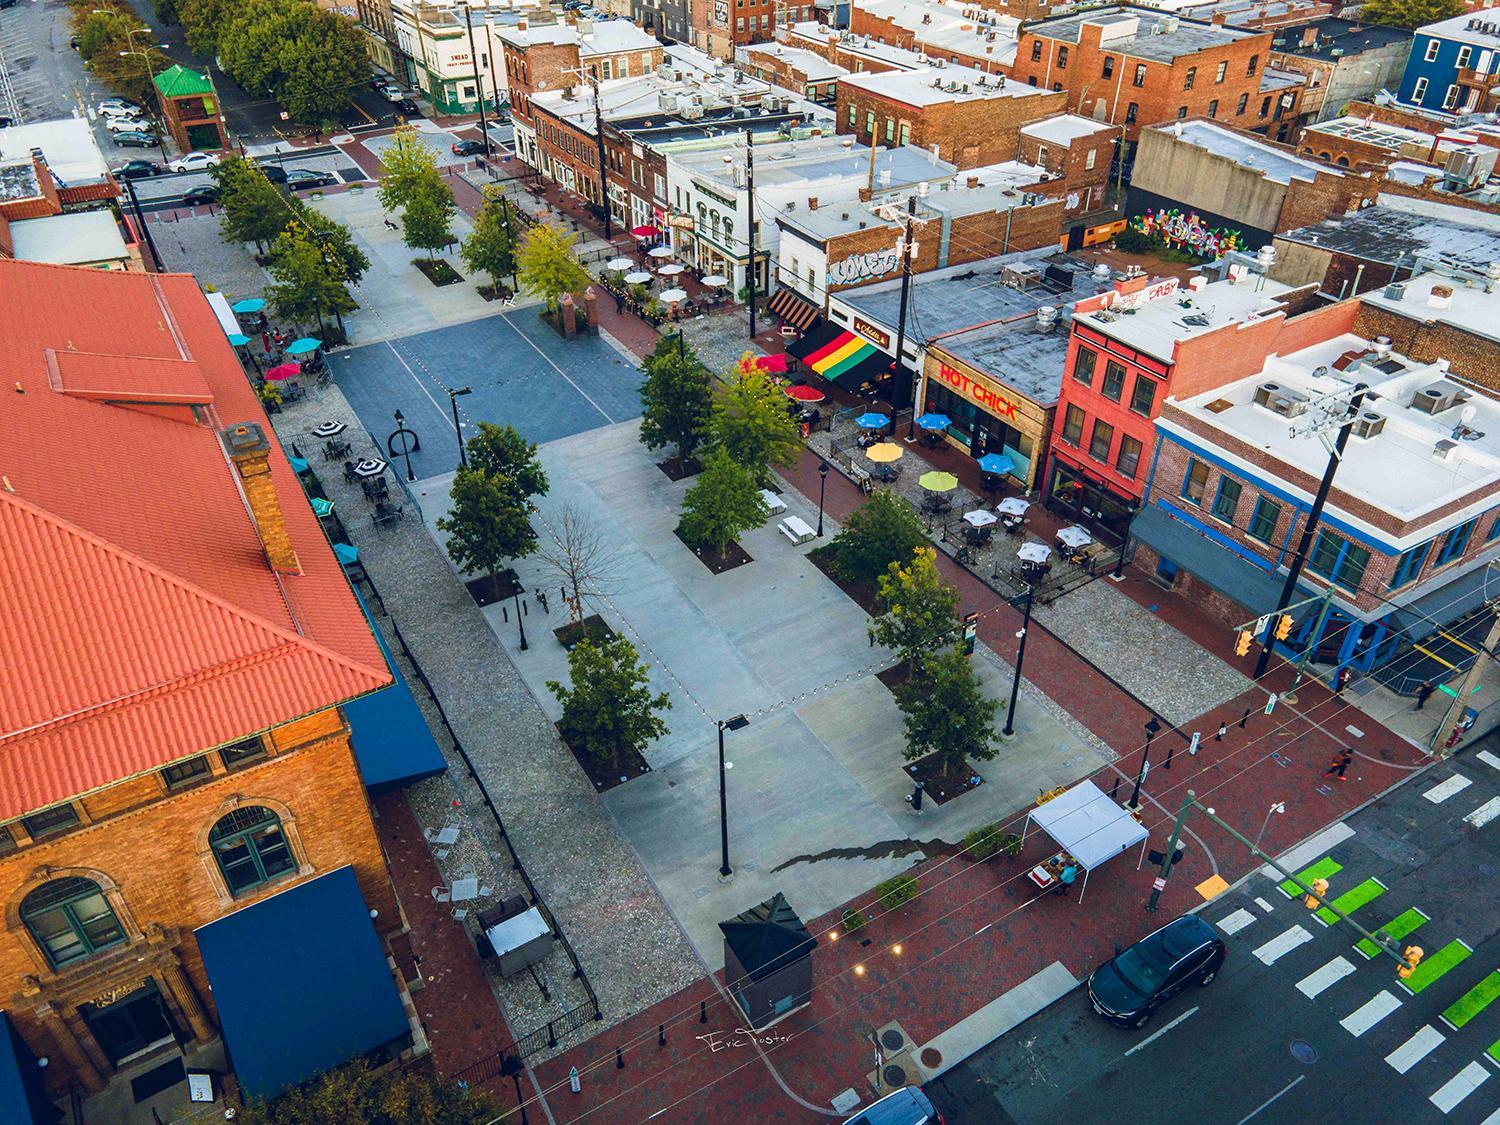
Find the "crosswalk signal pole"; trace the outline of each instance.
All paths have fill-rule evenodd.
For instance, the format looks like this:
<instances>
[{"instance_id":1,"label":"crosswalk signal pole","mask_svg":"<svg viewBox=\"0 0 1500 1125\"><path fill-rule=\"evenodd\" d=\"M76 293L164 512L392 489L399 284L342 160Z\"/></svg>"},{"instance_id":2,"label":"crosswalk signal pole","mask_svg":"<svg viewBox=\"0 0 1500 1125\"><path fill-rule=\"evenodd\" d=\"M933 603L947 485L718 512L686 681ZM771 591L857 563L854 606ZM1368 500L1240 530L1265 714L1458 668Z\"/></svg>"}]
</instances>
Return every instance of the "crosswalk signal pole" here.
<instances>
[{"instance_id":1,"label":"crosswalk signal pole","mask_svg":"<svg viewBox=\"0 0 1500 1125\"><path fill-rule=\"evenodd\" d=\"M1190 789L1175 821L1161 866L1160 873L1154 883L1153 888L1147 907L1148 912L1157 912L1159 900L1171 872L1178 842L1189 812L1196 800L1196 793Z\"/></svg>"}]
</instances>

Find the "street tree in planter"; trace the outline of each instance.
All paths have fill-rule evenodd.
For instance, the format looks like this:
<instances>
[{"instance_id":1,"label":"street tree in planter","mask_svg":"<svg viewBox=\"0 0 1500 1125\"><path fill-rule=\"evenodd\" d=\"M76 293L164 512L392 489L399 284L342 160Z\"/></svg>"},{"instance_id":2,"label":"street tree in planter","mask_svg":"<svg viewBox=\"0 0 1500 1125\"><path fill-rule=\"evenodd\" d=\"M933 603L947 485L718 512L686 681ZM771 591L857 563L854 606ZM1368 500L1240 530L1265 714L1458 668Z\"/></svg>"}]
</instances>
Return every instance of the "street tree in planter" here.
<instances>
[{"instance_id":1,"label":"street tree in planter","mask_svg":"<svg viewBox=\"0 0 1500 1125\"><path fill-rule=\"evenodd\" d=\"M267 245L273 243L286 227L291 214L286 198L266 177L257 164L236 154L230 154L210 171L219 191L221 236L224 241L232 243L254 242L258 253L264 254Z\"/></svg>"},{"instance_id":2,"label":"street tree in planter","mask_svg":"<svg viewBox=\"0 0 1500 1125\"><path fill-rule=\"evenodd\" d=\"M312 208L299 198L289 196L286 201L297 218L309 232L323 252L332 277L357 286L369 268L369 260L354 239L350 230L346 225Z\"/></svg>"},{"instance_id":3,"label":"street tree in planter","mask_svg":"<svg viewBox=\"0 0 1500 1125\"><path fill-rule=\"evenodd\" d=\"M716 557L722 559L729 545L742 533L764 523L768 515L766 504L759 492L758 481L751 469L739 463L724 448L716 448L706 456L702 473L684 496L678 533L685 542L696 550L710 549Z\"/></svg>"},{"instance_id":4,"label":"street tree in planter","mask_svg":"<svg viewBox=\"0 0 1500 1125\"><path fill-rule=\"evenodd\" d=\"M566 293L580 293L592 284L590 276L577 260L574 249L575 237L543 223L532 228L522 237L517 254L517 278L522 288L542 298L549 313L556 313L560 297Z\"/></svg>"},{"instance_id":5,"label":"street tree in planter","mask_svg":"<svg viewBox=\"0 0 1500 1125\"><path fill-rule=\"evenodd\" d=\"M530 508L533 497L547 494L550 484L538 457L536 444L529 441L512 426L480 421L477 433L465 442L465 455L469 465L501 480L519 505Z\"/></svg>"},{"instance_id":6,"label":"street tree in planter","mask_svg":"<svg viewBox=\"0 0 1500 1125\"><path fill-rule=\"evenodd\" d=\"M438 151L426 142L414 126L399 127L393 135L391 145L381 152L381 162L385 171L380 181L378 197L383 208L391 212L402 211L415 200L446 191L448 203L452 203L452 193L438 168Z\"/></svg>"},{"instance_id":7,"label":"street tree in planter","mask_svg":"<svg viewBox=\"0 0 1500 1125\"><path fill-rule=\"evenodd\" d=\"M996 756L994 724L999 701L986 697L963 649L959 646L925 657L908 680L896 688L895 695L903 717L907 745L903 755L911 762L941 752L943 772L951 777L963 770L965 761L988 761Z\"/></svg>"},{"instance_id":8,"label":"street tree in planter","mask_svg":"<svg viewBox=\"0 0 1500 1125\"><path fill-rule=\"evenodd\" d=\"M787 412L787 399L778 385L755 367L747 354L727 373L725 389L713 407L712 444L728 451L734 459L751 470L759 481L771 467L791 468L802 445L798 425Z\"/></svg>"},{"instance_id":9,"label":"street tree in planter","mask_svg":"<svg viewBox=\"0 0 1500 1125\"><path fill-rule=\"evenodd\" d=\"M607 594L609 584L616 576L618 551L601 536L596 525L580 507L571 504L564 506L554 525L547 528L538 551L539 559L564 588L571 625L581 625L585 616L585 598Z\"/></svg>"},{"instance_id":10,"label":"street tree in planter","mask_svg":"<svg viewBox=\"0 0 1500 1125\"><path fill-rule=\"evenodd\" d=\"M508 560L524 557L536 549L536 536L530 524L528 505L517 498L507 482L479 468L470 467L457 470L450 492L452 507L449 514L437 520L437 528L448 535L446 546L447 554L462 571L486 574L490 580L492 591L498 591L497 576Z\"/></svg>"},{"instance_id":11,"label":"street tree in planter","mask_svg":"<svg viewBox=\"0 0 1500 1125\"><path fill-rule=\"evenodd\" d=\"M601 641L581 640L569 653L571 688L553 680L546 684L564 709L558 723L559 732L569 745L614 768L628 755L639 755L650 742L665 735L669 728L659 713L672 708L668 693L652 694L649 685L649 665L642 663L634 646L622 636Z\"/></svg>"},{"instance_id":12,"label":"street tree in planter","mask_svg":"<svg viewBox=\"0 0 1500 1125\"><path fill-rule=\"evenodd\" d=\"M914 551L929 544L924 526L910 506L890 489L881 489L874 492L865 503L848 517L843 527L830 543L834 570L844 581L875 584L892 563L911 559Z\"/></svg>"},{"instance_id":13,"label":"street tree in planter","mask_svg":"<svg viewBox=\"0 0 1500 1125\"><path fill-rule=\"evenodd\" d=\"M482 1125L495 1119L500 1107L481 1089L466 1089L447 1077L432 1072L409 1069L376 1072L365 1059L359 1059L280 1093L271 1101L258 1099L238 1111L240 1125L341 1125L355 1121L381 1125L421 1122L425 1125Z\"/></svg>"},{"instance_id":14,"label":"street tree in planter","mask_svg":"<svg viewBox=\"0 0 1500 1125\"><path fill-rule=\"evenodd\" d=\"M502 277L511 277L513 285L516 280L516 243L507 214L501 202L497 199L486 202L474 218L472 231L460 247L460 256L470 270L490 274L491 285L481 290L491 296L500 294Z\"/></svg>"},{"instance_id":15,"label":"street tree in planter","mask_svg":"<svg viewBox=\"0 0 1500 1125\"><path fill-rule=\"evenodd\" d=\"M429 188L408 201L402 212L403 240L410 249L427 251L426 261L433 262L436 252L453 242L452 221L457 211L451 191L446 184L440 182L435 186L443 190L436 191Z\"/></svg>"},{"instance_id":16,"label":"street tree in planter","mask_svg":"<svg viewBox=\"0 0 1500 1125\"><path fill-rule=\"evenodd\" d=\"M346 287L330 267L323 250L302 225L293 221L272 244L272 260L269 267L272 283L267 288L267 295L281 318L294 323L308 324L315 320L324 329L324 316L335 316L342 330L342 314L353 310L356 306Z\"/></svg>"},{"instance_id":17,"label":"street tree in planter","mask_svg":"<svg viewBox=\"0 0 1500 1125\"><path fill-rule=\"evenodd\" d=\"M640 440L650 451L671 444L676 446L679 472L686 472L686 462L706 438L712 422L713 406L711 375L690 348L682 347L673 338L663 337L642 364L645 376L640 392L642 404Z\"/></svg>"},{"instance_id":18,"label":"street tree in planter","mask_svg":"<svg viewBox=\"0 0 1500 1125\"><path fill-rule=\"evenodd\" d=\"M878 602L881 612L868 629L873 642L895 650L915 676L925 655L958 639L960 628L957 614L958 592L943 580L936 565L936 551L931 547L920 547L914 551L909 563L892 562L878 581Z\"/></svg>"}]
</instances>

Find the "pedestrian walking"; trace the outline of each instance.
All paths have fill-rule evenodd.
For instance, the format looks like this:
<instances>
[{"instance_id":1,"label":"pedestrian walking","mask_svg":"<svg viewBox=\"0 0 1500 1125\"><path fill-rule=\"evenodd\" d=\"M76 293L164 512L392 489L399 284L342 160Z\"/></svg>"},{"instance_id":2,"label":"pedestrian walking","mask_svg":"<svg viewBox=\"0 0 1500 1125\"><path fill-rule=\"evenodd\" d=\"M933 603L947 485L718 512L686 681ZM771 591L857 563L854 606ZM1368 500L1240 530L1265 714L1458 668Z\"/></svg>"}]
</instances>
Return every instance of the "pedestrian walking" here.
<instances>
[{"instance_id":1,"label":"pedestrian walking","mask_svg":"<svg viewBox=\"0 0 1500 1125\"><path fill-rule=\"evenodd\" d=\"M617 307L617 314L623 315L624 301L624 297L622 293L618 292L613 292L613 296Z\"/></svg>"},{"instance_id":2,"label":"pedestrian walking","mask_svg":"<svg viewBox=\"0 0 1500 1125\"><path fill-rule=\"evenodd\" d=\"M1246 708L1240 720L1239 720L1238 725L1241 729L1245 729L1251 712L1251 708Z\"/></svg>"},{"instance_id":3,"label":"pedestrian walking","mask_svg":"<svg viewBox=\"0 0 1500 1125\"><path fill-rule=\"evenodd\" d=\"M285 338L280 328L278 326L272 333L272 339L279 353L281 349Z\"/></svg>"},{"instance_id":4,"label":"pedestrian walking","mask_svg":"<svg viewBox=\"0 0 1500 1125\"><path fill-rule=\"evenodd\" d=\"M1339 781L1347 780L1346 775L1347 768L1352 760L1353 754L1352 749L1346 748L1337 753L1331 761L1323 776L1327 778L1336 776Z\"/></svg>"},{"instance_id":5,"label":"pedestrian walking","mask_svg":"<svg viewBox=\"0 0 1500 1125\"><path fill-rule=\"evenodd\" d=\"M1416 694L1416 701L1414 710L1421 711L1426 702L1434 693L1435 689L1431 681L1429 680L1423 682L1419 687Z\"/></svg>"},{"instance_id":6,"label":"pedestrian walking","mask_svg":"<svg viewBox=\"0 0 1500 1125\"><path fill-rule=\"evenodd\" d=\"M1335 694L1342 696L1344 690L1350 679L1350 669L1346 666L1339 670L1336 676L1335 683Z\"/></svg>"},{"instance_id":7,"label":"pedestrian walking","mask_svg":"<svg viewBox=\"0 0 1500 1125\"><path fill-rule=\"evenodd\" d=\"M263 346L263 352L269 356L271 349L271 341L269 331L262 330L261 335Z\"/></svg>"},{"instance_id":8,"label":"pedestrian walking","mask_svg":"<svg viewBox=\"0 0 1500 1125\"><path fill-rule=\"evenodd\" d=\"M1215 742L1222 742L1225 734L1227 733L1227 724L1221 721L1216 732L1215 737Z\"/></svg>"},{"instance_id":9,"label":"pedestrian walking","mask_svg":"<svg viewBox=\"0 0 1500 1125\"><path fill-rule=\"evenodd\" d=\"M544 591L539 590L535 592L535 596L545 615L550 613L548 605L547 597Z\"/></svg>"}]
</instances>

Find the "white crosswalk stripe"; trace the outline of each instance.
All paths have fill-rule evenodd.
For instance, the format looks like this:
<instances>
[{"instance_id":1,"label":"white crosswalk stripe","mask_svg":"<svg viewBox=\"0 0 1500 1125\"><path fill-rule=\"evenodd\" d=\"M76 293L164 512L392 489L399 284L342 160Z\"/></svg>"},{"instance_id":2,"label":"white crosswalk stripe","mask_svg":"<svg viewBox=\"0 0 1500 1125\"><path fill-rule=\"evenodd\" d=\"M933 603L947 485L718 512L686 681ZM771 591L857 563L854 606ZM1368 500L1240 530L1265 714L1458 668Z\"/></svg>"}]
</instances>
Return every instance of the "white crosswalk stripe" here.
<instances>
[{"instance_id":1,"label":"white crosswalk stripe","mask_svg":"<svg viewBox=\"0 0 1500 1125\"><path fill-rule=\"evenodd\" d=\"M1400 1001L1388 991L1382 990L1364 1005L1340 1021L1342 1026L1357 1038L1367 1031L1400 1007Z\"/></svg>"},{"instance_id":2,"label":"white crosswalk stripe","mask_svg":"<svg viewBox=\"0 0 1500 1125\"><path fill-rule=\"evenodd\" d=\"M1500 757L1487 750L1483 750L1476 753L1476 758L1496 769L1500 769Z\"/></svg>"},{"instance_id":3,"label":"white crosswalk stripe","mask_svg":"<svg viewBox=\"0 0 1500 1125\"><path fill-rule=\"evenodd\" d=\"M1316 997L1339 980L1355 972L1353 964L1343 957L1339 955L1300 981L1296 987L1310 999Z\"/></svg>"},{"instance_id":4,"label":"white crosswalk stripe","mask_svg":"<svg viewBox=\"0 0 1500 1125\"><path fill-rule=\"evenodd\" d=\"M1386 1061L1399 1073L1404 1074L1444 1042L1445 1037L1430 1025L1424 1025L1404 1043L1386 1056Z\"/></svg>"},{"instance_id":5,"label":"white crosswalk stripe","mask_svg":"<svg viewBox=\"0 0 1500 1125\"><path fill-rule=\"evenodd\" d=\"M1464 817L1465 821L1477 829L1500 817L1500 796L1491 799Z\"/></svg>"},{"instance_id":6,"label":"white crosswalk stripe","mask_svg":"<svg viewBox=\"0 0 1500 1125\"><path fill-rule=\"evenodd\" d=\"M1425 799L1435 804L1443 802L1472 785L1470 778L1456 774L1421 794Z\"/></svg>"},{"instance_id":7,"label":"white crosswalk stripe","mask_svg":"<svg viewBox=\"0 0 1500 1125\"><path fill-rule=\"evenodd\" d=\"M1238 909L1218 922L1218 928L1227 935L1232 935L1238 932L1255 921L1255 916L1245 909Z\"/></svg>"},{"instance_id":8,"label":"white crosswalk stripe","mask_svg":"<svg viewBox=\"0 0 1500 1125\"><path fill-rule=\"evenodd\" d=\"M1254 950L1253 955L1269 966L1290 951L1311 940L1313 935L1300 925L1294 925L1273 939Z\"/></svg>"},{"instance_id":9,"label":"white crosswalk stripe","mask_svg":"<svg viewBox=\"0 0 1500 1125\"><path fill-rule=\"evenodd\" d=\"M1472 1062L1430 1096L1430 1100L1444 1115L1449 1113L1490 1076L1487 1067L1479 1060ZM1496 1116L1500 1116L1498 1109Z\"/></svg>"},{"instance_id":10,"label":"white crosswalk stripe","mask_svg":"<svg viewBox=\"0 0 1500 1125\"><path fill-rule=\"evenodd\" d=\"M1256 897L1254 901L1265 913L1271 913L1274 909L1271 903L1261 897Z\"/></svg>"}]
</instances>

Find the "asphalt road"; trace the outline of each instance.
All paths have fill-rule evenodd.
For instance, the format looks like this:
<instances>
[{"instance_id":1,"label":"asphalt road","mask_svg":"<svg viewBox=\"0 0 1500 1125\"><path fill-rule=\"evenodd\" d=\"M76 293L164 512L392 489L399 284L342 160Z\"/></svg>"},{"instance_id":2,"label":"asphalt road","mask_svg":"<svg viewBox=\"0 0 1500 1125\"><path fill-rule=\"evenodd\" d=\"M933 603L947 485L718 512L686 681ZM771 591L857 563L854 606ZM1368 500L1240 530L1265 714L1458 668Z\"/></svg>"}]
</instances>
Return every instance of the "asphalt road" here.
<instances>
[{"instance_id":1,"label":"asphalt road","mask_svg":"<svg viewBox=\"0 0 1500 1125\"><path fill-rule=\"evenodd\" d=\"M1351 916L1372 931L1414 906L1430 918L1401 944L1420 944L1430 958L1455 940L1465 942L1473 954L1413 996L1396 984L1395 962L1381 953L1369 960L1351 946L1360 936L1340 923L1324 928L1298 900L1281 895L1276 880L1258 874L1203 909L1229 946L1228 958L1215 983L1175 998L1140 1032L1117 1029L1097 1017L1080 988L929 1085L928 1092L951 1125L1077 1121L1149 1121L1198 1123L1444 1121L1474 1125L1500 1119L1500 1068L1485 1052L1500 1039L1500 999L1459 1029L1440 1018L1449 1006L1500 966L1500 920L1494 873L1500 864L1500 744L1491 739L1350 819L1348 838L1330 837L1295 862L1297 872L1327 855L1343 869L1330 876L1334 898L1374 878L1387 889ZM1355 1013L1390 1011L1365 1029Z\"/></svg>"}]
</instances>

